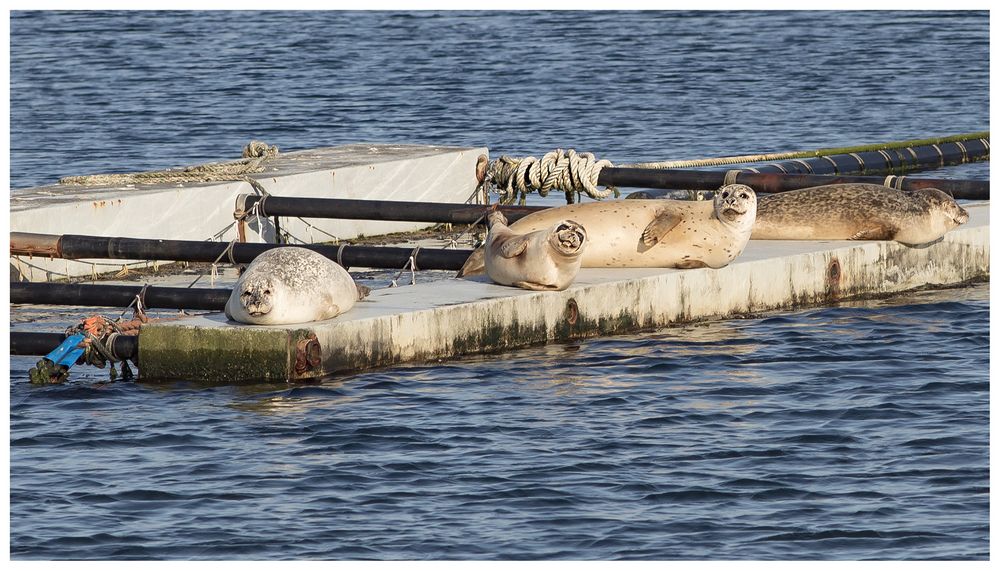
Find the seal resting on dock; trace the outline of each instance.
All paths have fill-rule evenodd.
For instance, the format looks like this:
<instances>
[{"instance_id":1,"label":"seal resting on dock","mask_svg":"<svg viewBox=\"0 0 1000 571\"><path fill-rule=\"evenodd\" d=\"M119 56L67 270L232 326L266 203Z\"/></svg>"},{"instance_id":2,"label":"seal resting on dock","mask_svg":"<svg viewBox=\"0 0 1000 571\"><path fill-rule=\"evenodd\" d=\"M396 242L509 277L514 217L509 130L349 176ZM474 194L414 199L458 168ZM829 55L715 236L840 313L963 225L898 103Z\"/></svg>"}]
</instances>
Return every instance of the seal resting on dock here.
<instances>
[{"instance_id":1,"label":"seal resting on dock","mask_svg":"<svg viewBox=\"0 0 1000 571\"><path fill-rule=\"evenodd\" d=\"M513 232L526 233L548 228L559 220L573 219L586 229L589 243L582 257L582 267L607 267L720 268L726 266L742 252L749 240L756 214L757 199L754 191L746 185L737 184L722 187L711 201L649 200L613 200L569 205L536 212L518 220L509 227ZM484 267L482 247L472 253L457 277L482 273Z\"/></svg>"},{"instance_id":2,"label":"seal resting on dock","mask_svg":"<svg viewBox=\"0 0 1000 571\"><path fill-rule=\"evenodd\" d=\"M586 241L586 231L581 225L570 220L560 220L547 229L518 234L507 227L507 218L499 211L492 211L487 216L489 231L484 248L485 273L496 283L534 290L564 290L571 284L579 270Z\"/></svg>"},{"instance_id":3,"label":"seal resting on dock","mask_svg":"<svg viewBox=\"0 0 1000 571\"><path fill-rule=\"evenodd\" d=\"M875 184L848 183L821 186L774 194L760 198L752 239L769 240L894 240L907 245L923 245L939 240L946 232L968 221L968 213L949 195L937 189L929 188L912 191L902 191Z\"/></svg>"},{"instance_id":4,"label":"seal resting on dock","mask_svg":"<svg viewBox=\"0 0 1000 571\"><path fill-rule=\"evenodd\" d=\"M347 311L368 294L368 288L356 285L350 275L342 266L314 251L297 247L280 247L265 251L254 259L237 281L225 307L225 314L229 319L242 323L260 325L276 325L300 323L329 319Z\"/></svg>"}]
</instances>

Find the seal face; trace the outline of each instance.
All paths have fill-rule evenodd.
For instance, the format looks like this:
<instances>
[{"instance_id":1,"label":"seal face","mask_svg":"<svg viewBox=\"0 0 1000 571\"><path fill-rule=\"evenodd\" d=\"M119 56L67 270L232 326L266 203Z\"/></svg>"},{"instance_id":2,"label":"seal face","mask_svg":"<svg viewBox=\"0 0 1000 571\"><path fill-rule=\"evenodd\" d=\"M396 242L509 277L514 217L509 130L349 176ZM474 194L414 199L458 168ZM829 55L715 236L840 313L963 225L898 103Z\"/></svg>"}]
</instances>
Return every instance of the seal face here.
<instances>
[{"instance_id":1,"label":"seal face","mask_svg":"<svg viewBox=\"0 0 1000 571\"><path fill-rule=\"evenodd\" d=\"M875 184L846 183L820 186L766 196L761 199L751 239L772 240L894 240L907 245L921 245L937 241L947 232L968 221L968 213L949 195L937 189L930 188L913 191L902 191Z\"/></svg>"},{"instance_id":2,"label":"seal face","mask_svg":"<svg viewBox=\"0 0 1000 571\"><path fill-rule=\"evenodd\" d=\"M356 285L348 272L342 267L317 252L300 247L280 247L266 251L253 260L235 285L225 307L225 314L231 320L246 324L271 325L298 323L330 319L352 308L357 301L367 295L367 289Z\"/></svg>"},{"instance_id":3,"label":"seal face","mask_svg":"<svg viewBox=\"0 0 1000 571\"><path fill-rule=\"evenodd\" d=\"M485 271L494 282L534 290L564 290L571 284L579 270L587 237L585 229L579 224L570 220L560 220L547 229L518 234L508 228L506 218L497 210L486 216L490 228L484 248Z\"/></svg>"},{"instance_id":4,"label":"seal face","mask_svg":"<svg viewBox=\"0 0 1000 571\"><path fill-rule=\"evenodd\" d=\"M586 228L588 243L582 257L582 267L601 267L722 268L742 253L749 239L756 214L757 200L754 191L746 185L729 185L720 188L712 201L650 200L612 200L569 205L536 212L518 220L509 227L512 232L525 233L546 229L562 220L572 220ZM485 267L481 249L473 252L459 273L459 277L481 273Z\"/></svg>"}]
</instances>

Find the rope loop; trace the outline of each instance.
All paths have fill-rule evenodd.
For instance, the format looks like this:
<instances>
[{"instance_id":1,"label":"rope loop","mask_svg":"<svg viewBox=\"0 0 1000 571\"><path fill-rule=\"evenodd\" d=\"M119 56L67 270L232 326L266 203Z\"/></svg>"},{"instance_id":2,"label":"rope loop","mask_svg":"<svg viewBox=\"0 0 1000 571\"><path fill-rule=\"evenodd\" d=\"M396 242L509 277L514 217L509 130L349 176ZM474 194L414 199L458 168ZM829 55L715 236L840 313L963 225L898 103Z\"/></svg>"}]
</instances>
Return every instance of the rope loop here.
<instances>
[{"instance_id":1,"label":"rope loop","mask_svg":"<svg viewBox=\"0 0 1000 571\"><path fill-rule=\"evenodd\" d=\"M615 187L609 186L602 190L598 188L598 178L602 169L613 165L610 160L597 160L594 154L589 152L579 153L572 149L557 149L544 155L541 159L531 156L520 159L504 156L490 163L483 181L484 188L494 185L500 189L502 203L511 205L517 197L520 205L525 205L528 192L536 191L541 197L545 197L552 189L565 191L567 203L572 203L584 193L596 200L601 200L613 194L617 197L621 195Z\"/></svg>"}]
</instances>

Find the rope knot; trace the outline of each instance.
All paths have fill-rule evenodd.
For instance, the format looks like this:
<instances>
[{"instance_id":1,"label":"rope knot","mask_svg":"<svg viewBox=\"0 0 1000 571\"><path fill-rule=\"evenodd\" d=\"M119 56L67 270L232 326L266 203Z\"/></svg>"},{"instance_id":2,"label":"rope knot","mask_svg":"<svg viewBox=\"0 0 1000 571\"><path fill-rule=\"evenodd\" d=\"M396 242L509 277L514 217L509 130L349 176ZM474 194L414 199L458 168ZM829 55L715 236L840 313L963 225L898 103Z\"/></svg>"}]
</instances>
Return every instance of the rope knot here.
<instances>
[{"instance_id":1,"label":"rope knot","mask_svg":"<svg viewBox=\"0 0 1000 571\"><path fill-rule=\"evenodd\" d=\"M278 156L278 147L269 145L264 142L256 140L252 140L243 148L242 155L243 158L272 158Z\"/></svg>"}]
</instances>

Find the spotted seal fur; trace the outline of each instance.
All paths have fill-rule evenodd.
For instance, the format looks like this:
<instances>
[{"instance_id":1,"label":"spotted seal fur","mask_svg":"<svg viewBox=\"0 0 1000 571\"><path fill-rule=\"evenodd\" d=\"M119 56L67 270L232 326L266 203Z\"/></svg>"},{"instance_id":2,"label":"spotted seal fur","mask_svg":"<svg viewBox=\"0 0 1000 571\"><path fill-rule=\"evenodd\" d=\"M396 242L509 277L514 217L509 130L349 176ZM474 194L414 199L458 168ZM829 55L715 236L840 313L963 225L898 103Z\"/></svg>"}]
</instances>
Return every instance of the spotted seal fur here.
<instances>
[{"instance_id":1,"label":"spotted seal fur","mask_svg":"<svg viewBox=\"0 0 1000 571\"><path fill-rule=\"evenodd\" d=\"M368 294L368 288L356 285L348 272L338 264L315 251L298 247L278 247L266 251L255 258L237 281L225 307L225 314L231 320L246 324L269 325L300 323L329 319L349 310Z\"/></svg>"},{"instance_id":2,"label":"spotted seal fur","mask_svg":"<svg viewBox=\"0 0 1000 571\"><path fill-rule=\"evenodd\" d=\"M921 245L937 241L947 232L966 222L970 216L951 196L937 189L929 188L912 191L902 191L875 184L844 183L821 186L780 193L761 197L751 239L759 240L894 240L907 245Z\"/></svg>"}]
</instances>

